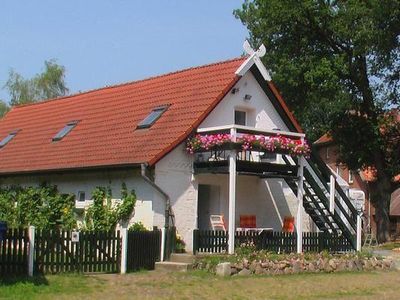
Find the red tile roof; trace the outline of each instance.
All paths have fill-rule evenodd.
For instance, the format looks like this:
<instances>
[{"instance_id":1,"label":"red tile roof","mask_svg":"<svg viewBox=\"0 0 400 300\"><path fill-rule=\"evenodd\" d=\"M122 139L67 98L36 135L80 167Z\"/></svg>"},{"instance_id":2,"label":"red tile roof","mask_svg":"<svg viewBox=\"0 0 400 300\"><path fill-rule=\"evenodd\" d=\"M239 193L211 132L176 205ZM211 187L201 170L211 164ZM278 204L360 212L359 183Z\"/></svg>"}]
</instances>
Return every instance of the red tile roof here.
<instances>
[{"instance_id":1,"label":"red tile roof","mask_svg":"<svg viewBox=\"0 0 400 300\"><path fill-rule=\"evenodd\" d=\"M321 146L326 144L333 143L333 139L332 138L329 134L330 133L327 133L325 134L318 139L318 140L314 142L314 145Z\"/></svg>"},{"instance_id":2,"label":"red tile roof","mask_svg":"<svg viewBox=\"0 0 400 300\"><path fill-rule=\"evenodd\" d=\"M153 164L184 140L191 131L196 128L240 78L234 74L236 69L243 63L244 57L231 60L189 69L130 83L95 90L54 100L13 108L0 122L0 140L15 130L20 130L13 140L0 150L0 174L106 166L131 165L146 162ZM167 104L171 106L150 129L136 129L137 124L145 118L155 107ZM69 121L79 120L78 125L58 143L51 140Z\"/></svg>"},{"instance_id":3,"label":"red tile roof","mask_svg":"<svg viewBox=\"0 0 400 300\"><path fill-rule=\"evenodd\" d=\"M391 196L390 209L390 216L400 216L400 188L399 188L393 192Z\"/></svg>"}]
</instances>

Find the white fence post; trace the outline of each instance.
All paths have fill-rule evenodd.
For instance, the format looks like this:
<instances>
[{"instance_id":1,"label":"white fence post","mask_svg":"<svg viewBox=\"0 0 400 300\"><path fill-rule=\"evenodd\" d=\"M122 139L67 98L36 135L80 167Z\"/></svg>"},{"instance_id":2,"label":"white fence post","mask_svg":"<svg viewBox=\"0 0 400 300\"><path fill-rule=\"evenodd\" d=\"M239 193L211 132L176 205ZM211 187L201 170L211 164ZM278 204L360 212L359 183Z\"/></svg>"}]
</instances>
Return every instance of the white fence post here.
<instances>
[{"instance_id":1,"label":"white fence post","mask_svg":"<svg viewBox=\"0 0 400 300\"><path fill-rule=\"evenodd\" d=\"M330 175L330 190L329 194L330 204L330 213L334 214L335 204L335 177L332 175Z\"/></svg>"},{"instance_id":2,"label":"white fence post","mask_svg":"<svg viewBox=\"0 0 400 300\"><path fill-rule=\"evenodd\" d=\"M161 230L161 246L160 261L163 262L164 260L165 245L166 235L166 229L164 226Z\"/></svg>"},{"instance_id":3,"label":"white fence post","mask_svg":"<svg viewBox=\"0 0 400 300\"><path fill-rule=\"evenodd\" d=\"M35 244L35 226L29 226L29 233L28 231L29 239L29 244L28 263L28 274L31 278L33 276L34 262L34 256L35 250L34 252Z\"/></svg>"},{"instance_id":4,"label":"white fence post","mask_svg":"<svg viewBox=\"0 0 400 300\"><path fill-rule=\"evenodd\" d=\"M127 228L122 228L121 231L121 235L122 239L121 244L121 265L120 270L121 274L125 274L127 269L127 256L128 236L128 232Z\"/></svg>"},{"instance_id":5,"label":"white fence post","mask_svg":"<svg viewBox=\"0 0 400 300\"><path fill-rule=\"evenodd\" d=\"M361 215L359 211L357 214L357 234L356 249L357 251L361 251L361 240L362 228Z\"/></svg>"}]
</instances>

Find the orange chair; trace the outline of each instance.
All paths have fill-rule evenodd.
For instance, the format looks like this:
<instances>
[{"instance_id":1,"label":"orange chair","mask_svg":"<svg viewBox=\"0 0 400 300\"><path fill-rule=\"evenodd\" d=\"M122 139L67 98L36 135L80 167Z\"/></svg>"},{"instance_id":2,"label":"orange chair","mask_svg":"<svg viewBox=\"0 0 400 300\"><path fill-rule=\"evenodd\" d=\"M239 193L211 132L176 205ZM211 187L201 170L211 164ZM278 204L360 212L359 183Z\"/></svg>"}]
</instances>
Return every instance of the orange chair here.
<instances>
[{"instance_id":1,"label":"orange chair","mask_svg":"<svg viewBox=\"0 0 400 300\"><path fill-rule=\"evenodd\" d=\"M256 215L240 215L240 227L243 228L256 228Z\"/></svg>"},{"instance_id":2,"label":"orange chair","mask_svg":"<svg viewBox=\"0 0 400 300\"><path fill-rule=\"evenodd\" d=\"M290 216L285 216L284 218L282 230L284 232L294 232L294 227L295 229L294 223L295 221L294 217Z\"/></svg>"}]
</instances>

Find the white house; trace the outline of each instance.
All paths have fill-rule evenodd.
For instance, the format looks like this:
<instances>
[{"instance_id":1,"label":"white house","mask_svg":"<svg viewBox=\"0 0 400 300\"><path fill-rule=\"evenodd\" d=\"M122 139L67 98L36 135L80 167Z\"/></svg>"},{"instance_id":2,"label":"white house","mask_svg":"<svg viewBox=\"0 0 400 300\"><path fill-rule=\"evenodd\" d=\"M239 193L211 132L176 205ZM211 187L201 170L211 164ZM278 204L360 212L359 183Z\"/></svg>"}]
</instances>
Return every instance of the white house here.
<instances>
[{"instance_id":1,"label":"white house","mask_svg":"<svg viewBox=\"0 0 400 300\"><path fill-rule=\"evenodd\" d=\"M174 222L178 232L187 242L187 250L192 250L192 233L195 228L205 229L210 228L209 215L223 215L229 231L240 227L240 216L245 215L255 216L257 227L281 230L284 217L295 216L297 226L302 225L304 231L316 230L322 226L313 222L321 217L322 211L314 208L319 214L309 216L303 212L301 189L294 194L294 188L289 186L286 176L290 170L296 186L301 167L278 169L241 169L233 169L229 159L244 154L252 162L268 161L262 166L277 165L284 166L283 156L251 151L235 150L235 156L218 157L206 151L194 154L187 153L186 140L197 133L229 132L232 137L244 132L267 136L281 136L303 141L304 135L270 78L259 58L262 54L262 49L257 52L250 51L248 56L184 70L129 83L99 89L52 100L13 108L0 122L0 184L36 185L44 181L57 185L61 192L76 194L76 208L84 207L90 203L91 191L97 186L111 186L114 198L118 199L121 183L126 182L128 189L135 189L138 199L134 215L130 222L140 221L148 228L164 226L166 222ZM222 161L218 168L211 168L203 163ZM306 169L312 171L308 163L304 161ZM333 217L328 215L324 226Z\"/></svg>"}]
</instances>

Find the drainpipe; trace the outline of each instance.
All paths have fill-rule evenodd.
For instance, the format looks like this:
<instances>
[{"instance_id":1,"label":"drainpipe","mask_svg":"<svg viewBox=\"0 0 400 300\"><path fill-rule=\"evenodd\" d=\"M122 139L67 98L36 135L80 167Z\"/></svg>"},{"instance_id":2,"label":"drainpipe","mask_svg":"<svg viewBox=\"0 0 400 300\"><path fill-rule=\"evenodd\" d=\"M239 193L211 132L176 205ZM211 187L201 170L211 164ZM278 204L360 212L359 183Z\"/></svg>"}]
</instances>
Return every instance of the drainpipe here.
<instances>
[{"instance_id":1,"label":"drainpipe","mask_svg":"<svg viewBox=\"0 0 400 300\"><path fill-rule=\"evenodd\" d=\"M143 179L147 182L156 190L162 195L165 200L166 205L165 208L165 228L169 228L169 222L170 218L172 215L171 205L169 196L151 179L147 176L146 172L148 164L146 163L142 163L141 166L141 175ZM174 220L175 219L171 218L172 222L173 227L174 225Z\"/></svg>"}]
</instances>

